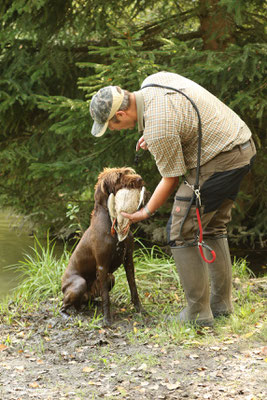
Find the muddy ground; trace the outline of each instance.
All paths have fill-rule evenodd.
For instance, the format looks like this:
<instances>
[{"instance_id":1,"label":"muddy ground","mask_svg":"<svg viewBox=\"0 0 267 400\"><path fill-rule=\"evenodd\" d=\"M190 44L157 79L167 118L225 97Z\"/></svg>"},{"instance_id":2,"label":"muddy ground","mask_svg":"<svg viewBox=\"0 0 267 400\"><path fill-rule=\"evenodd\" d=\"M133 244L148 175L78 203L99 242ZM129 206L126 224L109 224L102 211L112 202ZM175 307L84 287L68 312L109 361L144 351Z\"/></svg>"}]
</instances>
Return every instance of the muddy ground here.
<instances>
[{"instance_id":1,"label":"muddy ground","mask_svg":"<svg viewBox=\"0 0 267 400\"><path fill-rule=\"evenodd\" d=\"M42 306L41 312L21 315L10 324L1 324L0 338L5 338L5 344L0 340L0 400L54 399L58 400L69 399L73 400L88 399L215 399L255 400L267 398L266 372L267 350L266 344L252 335L241 336L233 335L231 339L198 346L189 347L184 343L175 345L169 342L162 345L151 339L138 341L138 329L146 328L149 332L149 326L152 322L144 317L137 323L133 313L119 313L114 316L114 323L111 329L88 329L81 319L85 321L91 316L87 312L83 312L78 322L67 322L53 312L54 305L48 302Z\"/></svg>"}]
</instances>

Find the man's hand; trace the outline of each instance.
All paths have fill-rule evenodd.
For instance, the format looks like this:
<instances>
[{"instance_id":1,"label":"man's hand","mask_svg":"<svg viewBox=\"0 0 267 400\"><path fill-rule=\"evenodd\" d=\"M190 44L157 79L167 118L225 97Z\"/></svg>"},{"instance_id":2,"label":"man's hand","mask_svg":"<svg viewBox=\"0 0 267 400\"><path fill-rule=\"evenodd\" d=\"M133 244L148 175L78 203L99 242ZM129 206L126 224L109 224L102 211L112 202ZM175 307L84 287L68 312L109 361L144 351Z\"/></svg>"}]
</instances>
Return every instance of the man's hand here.
<instances>
[{"instance_id":1,"label":"man's hand","mask_svg":"<svg viewBox=\"0 0 267 400\"><path fill-rule=\"evenodd\" d=\"M144 139L144 136L142 136L138 141L136 145L136 151L139 151L141 147L144 150L148 150L148 148L147 144Z\"/></svg>"},{"instance_id":2,"label":"man's hand","mask_svg":"<svg viewBox=\"0 0 267 400\"><path fill-rule=\"evenodd\" d=\"M142 209L132 214L124 213L126 212L121 212L121 215L124 217L129 219L131 225L135 223L143 220L148 218L148 215L144 209L143 207Z\"/></svg>"}]
</instances>

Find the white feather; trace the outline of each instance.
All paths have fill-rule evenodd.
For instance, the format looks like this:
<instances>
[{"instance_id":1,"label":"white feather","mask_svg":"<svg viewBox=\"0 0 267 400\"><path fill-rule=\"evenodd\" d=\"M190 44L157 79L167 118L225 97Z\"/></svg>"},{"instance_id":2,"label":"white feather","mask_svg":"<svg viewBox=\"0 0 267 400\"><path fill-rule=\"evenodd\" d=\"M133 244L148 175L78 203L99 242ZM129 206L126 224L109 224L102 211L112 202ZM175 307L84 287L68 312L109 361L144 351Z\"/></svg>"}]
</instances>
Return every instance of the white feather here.
<instances>
[{"instance_id":1,"label":"white feather","mask_svg":"<svg viewBox=\"0 0 267 400\"><path fill-rule=\"evenodd\" d=\"M113 193L111 193L108 198L107 205L109 212L110 217L112 222L113 222L113 221L117 216L115 206L115 197Z\"/></svg>"},{"instance_id":2,"label":"white feather","mask_svg":"<svg viewBox=\"0 0 267 400\"><path fill-rule=\"evenodd\" d=\"M137 209L138 211L141 206L142 205L144 205L144 200L145 192L146 190L144 186L143 186L141 190L140 195L139 203Z\"/></svg>"}]
</instances>

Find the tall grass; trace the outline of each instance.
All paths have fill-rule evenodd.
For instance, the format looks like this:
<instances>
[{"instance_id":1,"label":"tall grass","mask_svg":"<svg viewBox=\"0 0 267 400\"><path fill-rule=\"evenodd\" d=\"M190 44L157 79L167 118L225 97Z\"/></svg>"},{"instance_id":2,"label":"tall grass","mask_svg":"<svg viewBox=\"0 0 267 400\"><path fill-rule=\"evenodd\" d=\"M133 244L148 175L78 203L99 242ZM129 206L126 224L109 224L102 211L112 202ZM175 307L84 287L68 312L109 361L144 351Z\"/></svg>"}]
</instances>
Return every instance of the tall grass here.
<instances>
[{"instance_id":1,"label":"tall grass","mask_svg":"<svg viewBox=\"0 0 267 400\"><path fill-rule=\"evenodd\" d=\"M177 273L173 259L161 250L157 245L149 249L143 246L134 252L135 277L139 295L143 302L153 311L154 304L160 305L165 297L165 303L171 303L177 299L177 291L181 290L179 279ZM124 269L120 268L115 273L115 277L116 283L112 291L112 297L115 302L128 303L130 300L130 293Z\"/></svg>"},{"instance_id":2,"label":"tall grass","mask_svg":"<svg viewBox=\"0 0 267 400\"><path fill-rule=\"evenodd\" d=\"M248 266L246 259L236 259L236 256L234 259L233 266L232 271L233 269L233 275L234 279L235 277L249 279L247 278L255 277L255 275L251 269Z\"/></svg>"},{"instance_id":3,"label":"tall grass","mask_svg":"<svg viewBox=\"0 0 267 400\"><path fill-rule=\"evenodd\" d=\"M19 262L18 264L8 268L14 268L16 272L21 273L22 281L18 287L14 291L14 295L15 299L26 300L32 302L44 300L50 297L55 297L59 295L61 283L61 277L66 267L69 258L69 254L65 246L60 257L55 255L55 248L56 242L49 239L49 235L47 235L46 245L44 247L36 237L33 245L35 246L30 249L32 250L31 254L25 255L24 260Z\"/></svg>"},{"instance_id":4,"label":"tall grass","mask_svg":"<svg viewBox=\"0 0 267 400\"><path fill-rule=\"evenodd\" d=\"M129 334L129 338L135 340L145 340L151 338L165 343L170 341L188 343L199 343L200 337L196 328L192 326L182 326L177 320L165 320L169 316L176 316L185 304L184 294L178 277L173 259L164 253L159 247L155 246L149 249L142 246L134 252L135 277L140 299L147 313L145 327L141 317L135 316L135 330ZM12 295L12 301L26 309L34 304L38 307L38 303L53 298L61 299L61 277L66 267L70 255L65 246L60 257L55 255L55 242L50 242L47 236L47 242L45 247L36 239L33 250L33 254L25 256L24 261L20 262L15 268L23 274L22 282ZM250 280L251 274L245 260L235 260L233 267L233 274L234 286L233 295L235 312L231 317L216 319L216 337L225 336L226 330L228 334L243 334L254 329L259 320L263 320L263 301L253 286L255 284ZM120 267L115 273L115 285L111 292L111 301L113 312L123 319L133 315L130 309L130 293L124 268ZM99 327L99 317L95 315L96 326ZM60 307L60 301L58 301L56 307ZM208 329L203 337L210 333ZM84 326L84 321L77 321ZM210 335L209 340L215 339ZM92 325L88 325L91 330Z\"/></svg>"},{"instance_id":5,"label":"tall grass","mask_svg":"<svg viewBox=\"0 0 267 400\"><path fill-rule=\"evenodd\" d=\"M56 242L49 239L49 235L47 235L46 246L42 245L36 237L31 254L25 255L24 260L9 268L14 268L17 272L22 274L23 278L21 283L14 291L16 296L26 299L30 301L42 300L52 297L58 297L61 291L61 277L69 261L70 253L64 246L61 256L55 255L55 248ZM166 302L171 303L179 301L183 298L183 293L173 259L166 254L160 247L154 246L150 248L146 248L142 243L137 240L140 247L134 253L135 276L140 296L151 308L156 304L160 305L161 301L165 304L160 307L166 306ZM116 283L111 294L114 301L120 303L126 303L130 301L130 294L125 272L123 266L115 272ZM233 276L241 279L245 279L251 277L252 273L247 267L246 260L241 259L234 262L233 267Z\"/></svg>"}]
</instances>

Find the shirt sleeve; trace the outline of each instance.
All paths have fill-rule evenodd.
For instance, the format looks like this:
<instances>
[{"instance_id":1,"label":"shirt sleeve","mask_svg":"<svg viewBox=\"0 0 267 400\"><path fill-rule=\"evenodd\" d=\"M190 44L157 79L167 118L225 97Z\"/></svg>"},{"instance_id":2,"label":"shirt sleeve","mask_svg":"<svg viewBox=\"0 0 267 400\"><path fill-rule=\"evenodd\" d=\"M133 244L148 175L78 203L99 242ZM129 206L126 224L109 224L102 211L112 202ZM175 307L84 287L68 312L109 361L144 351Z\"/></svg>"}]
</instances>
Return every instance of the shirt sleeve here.
<instances>
[{"instance_id":1,"label":"shirt sleeve","mask_svg":"<svg viewBox=\"0 0 267 400\"><path fill-rule=\"evenodd\" d=\"M175 177L184 175L186 172L186 168L181 145L179 134L174 136L167 136L158 138L151 141L149 140L147 141L148 149L153 156L155 160L158 170L162 177Z\"/></svg>"},{"instance_id":2,"label":"shirt sleeve","mask_svg":"<svg viewBox=\"0 0 267 400\"><path fill-rule=\"evenodd\" d=\"M147 108L145 116L145 121L144 138L148 146L148 149L154 158L158 169L162 177L175 177L184 175L187 169L185 163L179 130L179 118L177 113L169 99L168 96L154 96L151 100Z\"/></svg>"}]
</instances>

